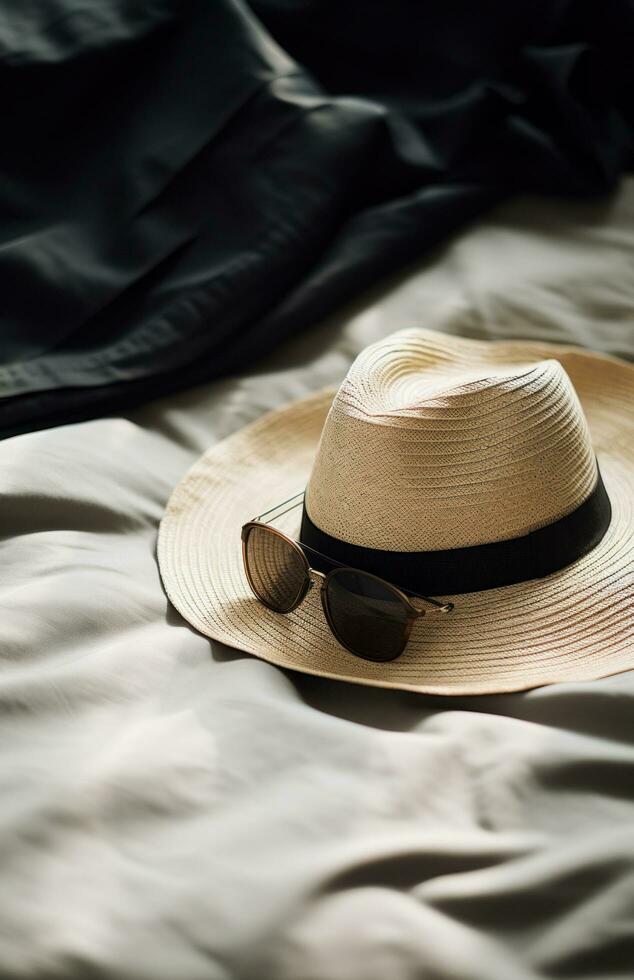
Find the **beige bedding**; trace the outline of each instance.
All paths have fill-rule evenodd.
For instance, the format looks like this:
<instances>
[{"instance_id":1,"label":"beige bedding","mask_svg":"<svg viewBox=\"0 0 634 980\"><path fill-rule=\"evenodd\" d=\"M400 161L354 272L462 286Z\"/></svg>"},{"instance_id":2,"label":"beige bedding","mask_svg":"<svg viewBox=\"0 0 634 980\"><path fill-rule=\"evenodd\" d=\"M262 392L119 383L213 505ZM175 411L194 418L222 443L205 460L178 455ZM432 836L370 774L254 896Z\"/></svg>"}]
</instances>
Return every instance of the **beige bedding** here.
<instances>
[{"instance_id":1,"label":"beige bedding","mask_svg":"<svg viewBox=\"0 0 634 980\"><path fill-rule=\"evenodd\" d=\"M634 181L628 181L611 201L588 204L523 199L505 207L421 264L274 355L256 371L156 402L132 413L20 436L0 443L0 977L130 980L415 980L503 980L631 977L634 966L634 674L626 673L588 684L567 684L506 696L443 699L358 687L287 672L204 640L167 607L154 557L157 526L170 490L204 448L274 406L339 380L360 347L398 328L417 324L467 336L536 338L575 343L623 356L634 356Z\"/></svg>"}]
</instances>

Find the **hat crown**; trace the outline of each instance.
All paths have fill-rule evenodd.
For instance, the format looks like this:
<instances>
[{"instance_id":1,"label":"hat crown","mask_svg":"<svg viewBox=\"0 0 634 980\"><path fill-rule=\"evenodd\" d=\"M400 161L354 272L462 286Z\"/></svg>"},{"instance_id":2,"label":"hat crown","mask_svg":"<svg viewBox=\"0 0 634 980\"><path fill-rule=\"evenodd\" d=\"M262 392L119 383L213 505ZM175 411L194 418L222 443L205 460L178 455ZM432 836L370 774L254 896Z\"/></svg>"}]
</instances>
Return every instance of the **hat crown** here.
<instances>
[{"instance_id":1,"label":"hat crown","mask_svg":"<svg viewBox=\"0 0 634 980\"><path fill-rule=\"evenodd\" d=\"M576 509L592 493L598 474L587 423L573 385L559 361L552 359L531 362L510 357L504 366L487 363L485 350L454 361L429 345L423 332L405 331L365 349L355 361L337 393L325 423L306 493L306 508L313 523L335 538L363 547L393 551L425 551L467 547L521 536L555 521Z\"/></svg>"}]
</instances>

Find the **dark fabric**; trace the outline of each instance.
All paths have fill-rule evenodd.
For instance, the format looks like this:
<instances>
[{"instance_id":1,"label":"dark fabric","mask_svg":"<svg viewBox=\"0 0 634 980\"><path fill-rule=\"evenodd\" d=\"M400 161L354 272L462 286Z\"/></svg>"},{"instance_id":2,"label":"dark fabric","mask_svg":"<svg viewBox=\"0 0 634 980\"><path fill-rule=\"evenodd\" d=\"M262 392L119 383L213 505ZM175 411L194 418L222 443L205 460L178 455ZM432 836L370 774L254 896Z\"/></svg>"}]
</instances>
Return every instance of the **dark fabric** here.
<instances>
[{"instance_id":1,"label":"dark fabric","mask_svg":"<svg viewBox=\"0 0 634 980\"><path fill-rule=\"evenodd\" d=\"M470 547L432 551L403 552L372 549L347 543L331 536L314 524L304 506L300 534L300 543L309 550L307 556L312 567L326 572L334 565L350 566L379 576L407 591L430 596L442 596L479 591L541 578L568 566L592 550L603 538L610 524L611 505L599 472L596 486L587 499L575 510L559 520L520 537Z\"/></svg>"},{"instance_id":2,"label":"dark fabric","mask_svg":"<svg viewBox=\"0 0 634 980\"><path fill-rule=\"evenodd\" d=\"M242 368L283 338L306 328L382 276L401 267L508 195L521 191L570 195L605 194L632 162L632 4L621 0L609 3L445 0L433 4L404 0L277 0L124 0L24 0L4 5L0 17L0 103L3 131L0 149L0 436L99 414Z\"/></svg>"}]
</instances>

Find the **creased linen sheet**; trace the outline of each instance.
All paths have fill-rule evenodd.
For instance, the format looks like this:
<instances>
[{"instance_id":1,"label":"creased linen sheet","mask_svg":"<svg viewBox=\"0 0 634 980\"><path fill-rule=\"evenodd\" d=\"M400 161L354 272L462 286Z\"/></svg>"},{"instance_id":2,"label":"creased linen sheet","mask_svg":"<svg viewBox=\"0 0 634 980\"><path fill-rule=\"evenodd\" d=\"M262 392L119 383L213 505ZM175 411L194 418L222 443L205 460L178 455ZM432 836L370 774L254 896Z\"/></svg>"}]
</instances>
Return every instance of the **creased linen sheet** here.
<instances>
[{"instance_id":1,"label":"creased linen sheet","mask_svg":"<svg viewBox=\"0 0 634 980\"><path fill-rule=\"evenodd\" d=\"M634 356L634 181L608 201L584 205L526 198L506 206L430 258L285 348L257 370L156 402L132 413L19 436L0 443L0 647L0 977L129 980L535 980L543 977L626 978L634 972L634 673L625 673L592 683L557 685L517 694L470 698L434 698L341 683L288 672L204 639L171 610L162 591L155 556L157 525L172 487L208 446L274 406L339 380L360 348L400 327L425 326L473 337L537 338L576 343L623 356Z\"/></svg>"}]
</instances>

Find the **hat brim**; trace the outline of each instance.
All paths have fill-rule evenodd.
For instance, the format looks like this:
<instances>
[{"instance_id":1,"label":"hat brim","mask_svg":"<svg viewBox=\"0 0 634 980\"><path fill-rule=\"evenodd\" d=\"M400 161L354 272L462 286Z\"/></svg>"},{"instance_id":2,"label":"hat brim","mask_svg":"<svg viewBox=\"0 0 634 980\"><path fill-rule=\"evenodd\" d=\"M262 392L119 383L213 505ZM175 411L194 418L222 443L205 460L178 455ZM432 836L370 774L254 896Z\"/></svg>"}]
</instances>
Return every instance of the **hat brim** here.
<instances>
[{"instance_id":1,"label":"hat brim","mask_svg":"<svg viewBox=\"0 0 634 980\"><path fill-rule=\"evenodd\" d=\"M312 590L298 609L287 615L276 614L260 604L251 593L243 570L240 534L242 524L302 490L307 483L325 418L336 389L330 389L276 410L214 446L198 460L172 494L159 528L158 559L166 594L183 617L202 634L286 668L345 681L441 695L487 694L515 691L557 682L588 680L634 668L634 412L634 367L614 358L551 344L468 340L428 332L444 357L458 360L483 347L491 364L513 364L553 357L561 362L572 380L586 414L599 465L612 507L611 523L603 539L588 555L548 577L481 592L439 597L455 604L451 615L419 619L403 654L393 662L375 663L355 657L340 646L328 628L316 590ZM277 528L297 537L301 507L276 522Z\"/></svg>"}]
</instances>

